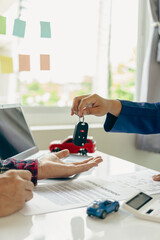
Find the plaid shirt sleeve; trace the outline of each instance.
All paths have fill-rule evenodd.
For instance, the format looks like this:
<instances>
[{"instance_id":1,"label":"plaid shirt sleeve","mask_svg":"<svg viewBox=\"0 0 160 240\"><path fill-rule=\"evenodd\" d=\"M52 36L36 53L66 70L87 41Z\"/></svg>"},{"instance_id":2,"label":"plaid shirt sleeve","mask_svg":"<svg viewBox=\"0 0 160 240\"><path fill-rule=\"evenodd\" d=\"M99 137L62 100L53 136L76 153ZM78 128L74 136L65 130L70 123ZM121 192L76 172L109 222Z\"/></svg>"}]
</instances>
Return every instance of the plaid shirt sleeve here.
<instances>
[{"instance_id":1,"label":"plaid shirt sleeve","mask_svg":"<svg viewBox=\"0 0 160 240\"><path fill-rule=\"evenodd\" d=\"M12 158L9 158L5 160L0 160L0 174L1 174L7 171L8 170L12 169L23 170L28 170L30 171L32 175L32 179L31 180L34 184L35 185L37 184L38 170L38 160L16 160Z\"/></svg>"}]
</instances>

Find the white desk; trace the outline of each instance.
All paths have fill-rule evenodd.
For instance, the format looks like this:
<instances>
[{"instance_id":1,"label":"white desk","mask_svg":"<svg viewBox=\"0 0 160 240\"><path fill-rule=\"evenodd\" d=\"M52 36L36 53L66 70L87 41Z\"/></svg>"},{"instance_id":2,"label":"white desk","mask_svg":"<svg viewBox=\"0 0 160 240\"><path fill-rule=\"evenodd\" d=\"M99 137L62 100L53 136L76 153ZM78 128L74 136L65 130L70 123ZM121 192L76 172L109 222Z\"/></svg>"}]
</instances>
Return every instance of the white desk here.
<instances>
[{"instance_id":1,"label":"white desk","mask_svg":"<svg viewBox=\"0 0 160 240\"><path fill-rule=\"evenodd\" d=\"M113 213L107 216L107 218L103 220L96 218L91 218L87 216L86 212L86 208L81 208L59 212L40 215L30 216L25 217L19 213L14 214L10 216L6 217L0 219L0 240L107 240L115 240L119 239L128 240L160 240L160 224L152 222L141 220L135 217L124 210L120 208L120 209L117 213ZM108 156L109 155L102 155L104 158L104 162L100 164L98 168L89 173L95 176L104 178L108 175L112 175L116 174L133 172L138 171L144 169L144 168L120 159Z\"/></svg>"}]
</instances>

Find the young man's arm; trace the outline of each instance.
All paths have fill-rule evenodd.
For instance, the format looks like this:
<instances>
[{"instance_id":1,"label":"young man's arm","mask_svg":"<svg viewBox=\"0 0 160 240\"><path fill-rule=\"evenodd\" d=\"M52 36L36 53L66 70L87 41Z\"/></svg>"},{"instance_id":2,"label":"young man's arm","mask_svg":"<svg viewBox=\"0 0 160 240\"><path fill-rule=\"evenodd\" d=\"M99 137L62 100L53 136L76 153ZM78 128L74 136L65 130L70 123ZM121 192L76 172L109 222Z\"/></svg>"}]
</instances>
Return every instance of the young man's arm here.
<instances>
[{"instance_id":1,"label":"young man's arm","mask_svg":"<svg viewBox=\"0 0 160 240\"><path fill-rule=\"evenodd\" d=\"M31 180L34 184L35 185L37 184L38 172L38 160L16 160L12 158L9 158L5 160L0 160L0 172L1 174L11 169L20 170L26 170L30 171L32 175Z\"/></svg>"},{"instance_id":2,"label":"young man's arm","mask_svg":"<svg viewBox=\"0 0 160 240\"><path fill-rule=\"evenodd\" d=\"M3 173L11 169L27 170L31 172L32 176L31 180L36 186L37 180L37 179L56 178L60 178L67 177L87 171L92 168L98 166L98 164L102 162L102 158L99 156L90 158L83 161L72 163L66 163L61 160L69 155L69 151L66 149L56 153L51 153L47 154L42 158L38 161L39 160L16 160L12 158L10 158L4 161L0 160L0 173Z\"/></svg>"},{"instance_id":3,"label":"young man's arm","mask_svg":"<svg viewBox=\"0 0 160 240\"><path fill-rule=\"evenodd\" d=\"M160 103L151 103L135 102L119 100L107 99L103 98L96 94L91 95L85 95L74 98L73 103L71 110L71 115L76 114L81 117L84 115L89 115L102 116L107 115L105 120L104 127L105 131L117 132L134 133L147 134L151 134L160 133Z\"/></svg>"},{"instance_id":4,"label":"young man's arm","mask_svg":"<svg viewBox=\"0 0 160 240\"><path fill-rule=\"evenodd\" d=\"M104 122L104 127L105 131L116 132L132 133L145 134L155 134L160 133L160 103L148 103L138 102L124 101L120 100L122 107L121 111L118 117L115 117L113 114L109 113L107 114L105 124Z\"/></svg>"}]
</instances>

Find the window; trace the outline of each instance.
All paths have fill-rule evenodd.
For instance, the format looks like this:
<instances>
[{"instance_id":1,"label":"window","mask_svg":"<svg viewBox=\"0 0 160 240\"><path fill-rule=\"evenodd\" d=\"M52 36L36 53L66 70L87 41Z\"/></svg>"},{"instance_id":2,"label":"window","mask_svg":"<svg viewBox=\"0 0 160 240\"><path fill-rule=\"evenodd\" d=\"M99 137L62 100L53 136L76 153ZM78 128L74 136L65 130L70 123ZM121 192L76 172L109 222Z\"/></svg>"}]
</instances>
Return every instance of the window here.
<instances>
[{"instance_id":1,"label":"window","mask_svg":"<svg viewBox=\"0 0 160 240\"><path fill-rule=\"evenodd\" d=\"M97 208L99 208L99 204L95 203L91 206L96 209Z\"/></svg>"},{"instance_id":2,"label":"window","mask_svg":"<svg viewBox=\"0 0 160 240\"><path fill-rule=\"evenodd\" d=\"M29 117L29 123L33 125L42 125L63 124L70 123L69 117L66 117L70 109L73 98L78 95L84 94L97 93L104 97L119 98L129 100L133 100L135 95L135 81L137 72L136 61L138 51L142 49L142 44L137 50L137 35L139 23L143 22L141 18L143 14L138 15L138 11L147 11L143 6L139 9L139 0L53 0L20 0L19 18L26 21L26 30L24 38L17 38L17 52L15 53L16 59L19 54L30 54L31 68L29 72L18 72L18 68L16 68L16 84L14 79L7 89L5 85L7 81L4 82L3 86L9 92L7 95L8 99L6 103L21 102L25 110ZM40 21L51 21L51 39L44 39L40 38ZM40 70L40 54L50 54L50 71L44 71ZM102 118L96 118L92 117L90 122L103 122ZM147 5L144 0L141 4ZM142 69L142 64L137 66ZM143 29L147 28L143 24ZM14 17L12 17L12 22L14 21ZM144 33L143 40L146 37ZM10 25L10 33L12 27Z\"/></svg>"},{"instance_id":3,"label":"window","mask_svg":"<svg viewBox=\"0 0 160 240\"><path fill-rule=\"evenodd\" d=\"M130 1L126 0L112 0L111 34L110 49L110 54L109 77L109 97L112 98L117 99L134 100L135 90L136 68L137 41L138 25L138 11L139 1L137 0Z\"/></svg>"},{"instance_id":4,"label":"window","mask_svg":"<svg viewBox=\"0 0 160 240\"><path fill-rule=\"evenodd\" d=\"M138 20L138 0L126 1L128 0L81 0L59 0L49 1L35 0L33 1L21 0L20 17L26 19L28 28L25 38L20 40L18 52L31 55L31 72L21 72L19 75L19 87L22 104L26 106L70 106L73 98L78 95L85 94L90 94L95 87L104 97L108 95L112 98L121 98L133 100L135 89L136 55L137 32ZM39 21L47 19L51 22L52 39L44 39L40 38L39 25ZM45 54L49 53L51 58L51 71L39 71L40 54ZM93 82L95 81L100 82L101 86ZM108 87L106 84L108 79ZM97 70L99 64L101 65Z\"/></svg>"},{"instance_id":5,"label":"window","mask_svg":"<svg viewBox=\"0 0 160 240\"><path fill-rule=\"evenodd\" d=\"M20 17L22 20L26 20L27 24L25 38L20 40L19 45L18 52L24 54L29 54L31 63L31 71L27 72L20 72L18 78L20 98L24 106L70 106L72 102L73 97L82 94L89 94L92 92L93 82L95 76L97 48L99 15L99 0L56 0L52 1L48 0L45 1L41 0L21 0ZM51 39L44 39L40 38L40 29L39 25L40 21L51 21ZM40 71L40 54L50 54L51 67L50 71Z\"/></svg>"},{"instance_id":6,"label":"window","mask_svg":"<svg viewBox=\"0 0 160 240\"><path fill-rule=\"evenodd\" d=\"M114 202L109 201L103 203L105 204L103 205L108 206L110 205Z\"/></svg>"}]
</instances>

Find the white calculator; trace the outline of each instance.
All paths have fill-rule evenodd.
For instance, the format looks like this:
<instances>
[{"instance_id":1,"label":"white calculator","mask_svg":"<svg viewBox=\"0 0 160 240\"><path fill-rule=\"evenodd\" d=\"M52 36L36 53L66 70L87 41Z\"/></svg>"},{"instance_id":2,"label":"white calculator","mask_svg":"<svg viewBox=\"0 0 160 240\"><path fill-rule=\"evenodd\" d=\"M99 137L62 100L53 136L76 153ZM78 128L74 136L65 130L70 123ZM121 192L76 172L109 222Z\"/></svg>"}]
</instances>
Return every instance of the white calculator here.
<instances>
[{"instance_id":1,"label":"white calculator","mask_svg":"<svg viewBox=\"0 0 160 240\"><path fill-rule=\"evenodd\" d=\"M160 197L152 197L148 195L143 192L139 192L139 193L135 195L131 198L127 200L127 201L122 204L123 208L134 214L136 216L143 219L153 221L160 222Z\"/></svg>"}]
</instances>

